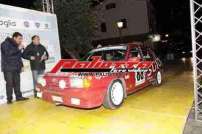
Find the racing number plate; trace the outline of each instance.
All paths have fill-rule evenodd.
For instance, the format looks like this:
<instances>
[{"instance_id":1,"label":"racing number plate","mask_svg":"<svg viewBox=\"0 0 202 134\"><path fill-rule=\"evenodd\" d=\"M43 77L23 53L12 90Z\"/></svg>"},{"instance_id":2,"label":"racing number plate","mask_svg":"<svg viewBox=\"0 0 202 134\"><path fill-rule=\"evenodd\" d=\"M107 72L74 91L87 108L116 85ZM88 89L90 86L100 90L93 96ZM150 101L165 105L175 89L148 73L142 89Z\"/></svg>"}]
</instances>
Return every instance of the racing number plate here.
<instances>
[{"instance_id":1,"label":"racing number plate","mask_svg":"<svg viewBox=\"0 0 202 134\"><path fill-rule=\"evenodd\" d=\"M52 96L52 100L56 102L63 102L63 101L62 97L58 96Z\"/></svg>"}]
</instances>

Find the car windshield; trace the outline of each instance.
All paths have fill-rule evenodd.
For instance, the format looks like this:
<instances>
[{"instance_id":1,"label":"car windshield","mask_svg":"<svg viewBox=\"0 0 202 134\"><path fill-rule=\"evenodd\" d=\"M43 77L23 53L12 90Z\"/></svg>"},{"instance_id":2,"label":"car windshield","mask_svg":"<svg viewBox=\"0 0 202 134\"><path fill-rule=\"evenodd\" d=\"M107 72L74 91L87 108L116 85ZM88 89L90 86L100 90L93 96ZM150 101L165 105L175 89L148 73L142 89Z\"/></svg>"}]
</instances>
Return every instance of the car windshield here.
<instances>
[{"instance_id":1,"label":"car windshield","mask_svg":"<svg viewBox=\"0 0 202 134\"><path fill-rule=\"evenodd\" d=\"M91 58L94 56L101 56L102 60L109 61L116 61L123 60L125 59L126 51L126 47L122 48L112 49L103 49L91 51L81 60L85 61L89 61L93 60Z\"/></svg>"}]
</instances>

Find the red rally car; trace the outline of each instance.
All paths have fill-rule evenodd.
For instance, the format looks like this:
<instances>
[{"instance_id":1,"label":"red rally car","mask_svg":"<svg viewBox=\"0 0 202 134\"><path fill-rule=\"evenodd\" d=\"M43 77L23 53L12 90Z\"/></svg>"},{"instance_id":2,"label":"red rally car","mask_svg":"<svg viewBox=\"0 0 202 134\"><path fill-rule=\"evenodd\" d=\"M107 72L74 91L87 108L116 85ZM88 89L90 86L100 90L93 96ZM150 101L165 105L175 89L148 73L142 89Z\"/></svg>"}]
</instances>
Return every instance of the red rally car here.
<instances>
[{"instance_id":1,"label":"red rally car","mask_svg":"<svg viewBox=\"0 0 202 134\"><path fill-rule=\"evenodd\" d=\"M133 43L129 44L113 46L110 46L98 48L91 51L81 60L71 59L66 60L64 59L59 61L57 65L49 72L45 74L38 79L37 90L37 95L44 100L51 102L62 104L68 106L82 108L93 108L98 107L102 105L107 108L111 109L115 109L121 106L125 98L130 94L142 89L147 86L151 85L160 85L162 82L162 66L161 61L157 58L152 50L148 48L142 47L142 44L138 43Z\"/></svg>"}]
</instances>

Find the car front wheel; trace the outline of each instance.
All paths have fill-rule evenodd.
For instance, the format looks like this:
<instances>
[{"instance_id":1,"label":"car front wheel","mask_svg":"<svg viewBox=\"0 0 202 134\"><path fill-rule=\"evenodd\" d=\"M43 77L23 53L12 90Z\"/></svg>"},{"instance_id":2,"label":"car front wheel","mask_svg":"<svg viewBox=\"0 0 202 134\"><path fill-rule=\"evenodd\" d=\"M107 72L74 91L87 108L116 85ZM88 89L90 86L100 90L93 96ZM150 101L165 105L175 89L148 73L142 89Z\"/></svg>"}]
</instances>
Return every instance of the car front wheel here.
<instances>
[{"instance_id":1,"label":"car front wheel","mask_svg":"<svg viewBox=\"0 0 202 134\"><path fill-rule=\"evenodd\" d=\"M117 80L113 81L109 88L105 97L104 103L103 104L105 108L114 109L118 108L119 107L120 107L123 102L124 98L124 87L121 81L120 80Z\"/></svg>"}]
</instances>

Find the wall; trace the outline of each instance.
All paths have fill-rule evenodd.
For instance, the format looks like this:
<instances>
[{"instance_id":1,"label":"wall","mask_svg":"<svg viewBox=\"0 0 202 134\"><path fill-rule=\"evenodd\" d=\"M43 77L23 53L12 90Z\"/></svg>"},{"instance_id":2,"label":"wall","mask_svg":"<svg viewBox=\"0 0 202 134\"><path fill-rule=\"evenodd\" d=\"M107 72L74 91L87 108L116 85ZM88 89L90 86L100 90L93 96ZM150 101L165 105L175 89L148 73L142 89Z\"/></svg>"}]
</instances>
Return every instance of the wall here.
<instances>
[{"instance_id":1,"label":"wall","mask_svg":"<svg viewBox=\"0 0 202 134\"><path fill-rule=\"evenodd\" d=\"M128 27L127 28L122 30L122 35L124 36L137 35L147 33L149 32L149 26L147 10L147 4L146 0L105 0L102 4L97 6L95 10L95 12L97 16L97 27L98 29L95 34L96 35L95 40L119 37L119 33L116 22L123 18L127 19L128 24L127 22ZM107 28L107 32L101 32L100 29L100 25L102 22L106 22ZM116 3L116 8L111 8L113 9L106 10L105 6L110 3Z\"/></svg>"}]
</instances>

